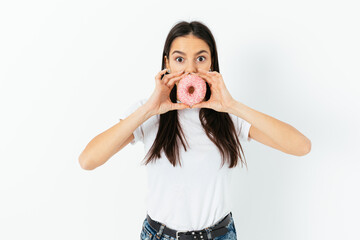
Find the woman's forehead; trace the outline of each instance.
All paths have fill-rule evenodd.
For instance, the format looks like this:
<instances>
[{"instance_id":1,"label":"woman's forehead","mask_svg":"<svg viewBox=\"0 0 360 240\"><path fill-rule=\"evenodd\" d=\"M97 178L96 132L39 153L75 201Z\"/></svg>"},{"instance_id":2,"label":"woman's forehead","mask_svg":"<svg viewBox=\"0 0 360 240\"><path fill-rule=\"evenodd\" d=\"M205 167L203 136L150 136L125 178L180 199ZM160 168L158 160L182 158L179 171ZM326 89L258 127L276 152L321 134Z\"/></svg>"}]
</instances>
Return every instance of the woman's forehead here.
<instances>
[{"instance_id":1,"label":"woman's forehead","mask_svg":"<svg viewBox=\"0 0 360 240\"><path fill-rule=\"evenodd\" d=\"M179 51L184 53L186 54L187 53L191 54L191 53L195 54L202 50L203 50L207 51L210 55L210 51L209 47L205 41L199 38L192 36L182 36L174 39L171 45L171 47L170 54L171 54L175 51Z\"/></svg>"}]
</instances>

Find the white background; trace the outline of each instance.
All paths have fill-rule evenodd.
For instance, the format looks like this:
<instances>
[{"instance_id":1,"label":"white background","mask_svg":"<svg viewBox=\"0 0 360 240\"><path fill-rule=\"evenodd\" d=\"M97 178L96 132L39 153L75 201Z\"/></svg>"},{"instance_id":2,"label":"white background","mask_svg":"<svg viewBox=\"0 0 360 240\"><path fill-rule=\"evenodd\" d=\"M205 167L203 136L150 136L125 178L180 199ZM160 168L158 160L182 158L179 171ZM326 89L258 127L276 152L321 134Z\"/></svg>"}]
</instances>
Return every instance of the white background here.
<instances>
[{"instance_id":1,"label":"white background","mask_svg":"<svg viewBox=\"0 0 360 240\"><path fill-rule=\"evenodd\" d=\"M207 25L214 35L218 48L220 71L227 87L234 98L252 108L292 125L312 141L312 150L308 155L301 157L289 155L256 142L242 143L249 169L237 168L233 180L233 215L239 240L278 240L359 239L360 211L359 177L360 167L358 150L359 146L360 97L359 76L360 56L359 11L356 1L303 1L147 1L38 1L1 1L0 6L0 102L1 106L0 143L0 239L50 239L105 240L139 239L142 223L145 218L146 168L139 163L145 155L142 142L128 146L113 156L108 162L92 171L83 170L78 163L78 156L92 138L119 122L119 115L132 103L141 98L151 96L155 86L154 77L161 69L161 55L167 34L178 21L198 20Z\"/></svg>"}]
</instances>

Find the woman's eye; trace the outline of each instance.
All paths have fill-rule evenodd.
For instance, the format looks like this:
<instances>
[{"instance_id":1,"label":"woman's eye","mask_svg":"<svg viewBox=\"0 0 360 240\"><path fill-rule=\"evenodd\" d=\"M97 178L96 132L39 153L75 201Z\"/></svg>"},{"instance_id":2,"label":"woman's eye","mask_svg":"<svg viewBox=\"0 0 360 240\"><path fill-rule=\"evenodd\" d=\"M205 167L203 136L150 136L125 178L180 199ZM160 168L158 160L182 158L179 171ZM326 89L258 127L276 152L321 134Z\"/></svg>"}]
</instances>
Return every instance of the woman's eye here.
<instances>
[{"instance_id":1,"label":"woman's eye","mask_svg":"<svg viewBox=\"0 0 360 240\"><path fill-rule=\"evenodd\" d=\"M178 57L174 60L177 61L177 59L181 58L182 59L181 57ZM182 62L182 61L181 60L181 62Z\"/></svg>"},{"instance_id":2,"label":"woman's eye","mask_svg":"<svg viewBox=\"0 0 360 240\"><path fill-rule=\"evenodd\" d=\"M204 60L202 61L205 61L205 57L201 56L198 58L203 58Z\"/></svg>"}]
</instances>

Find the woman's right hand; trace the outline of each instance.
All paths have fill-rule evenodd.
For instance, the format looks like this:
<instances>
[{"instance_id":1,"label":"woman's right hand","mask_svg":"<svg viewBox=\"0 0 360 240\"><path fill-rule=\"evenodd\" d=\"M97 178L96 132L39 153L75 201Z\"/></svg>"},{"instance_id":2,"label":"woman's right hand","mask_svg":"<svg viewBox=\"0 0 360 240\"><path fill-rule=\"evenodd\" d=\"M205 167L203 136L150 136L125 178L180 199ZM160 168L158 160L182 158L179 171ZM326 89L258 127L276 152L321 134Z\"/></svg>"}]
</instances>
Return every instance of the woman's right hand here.
<instances>
[{"instance_id":1,"label":"woman's right hand","mask_svg":"<svg viewBox=\"0 0 360 240\"><path fill-rule=\"evenodd\" d=\"M179 110L187 108L190 108L190 106L183 103L173 103L170 99L170 93L176 82L180 81L183 76L187 74L184 71L176 73L166 74L161 80L161 76L166 73L167 69L164 69L158 73L155 77L155 82L156 86L154 91L146 103L151 112L155 115L165 113L172 110Z\"/></svg>"}]
</instances>

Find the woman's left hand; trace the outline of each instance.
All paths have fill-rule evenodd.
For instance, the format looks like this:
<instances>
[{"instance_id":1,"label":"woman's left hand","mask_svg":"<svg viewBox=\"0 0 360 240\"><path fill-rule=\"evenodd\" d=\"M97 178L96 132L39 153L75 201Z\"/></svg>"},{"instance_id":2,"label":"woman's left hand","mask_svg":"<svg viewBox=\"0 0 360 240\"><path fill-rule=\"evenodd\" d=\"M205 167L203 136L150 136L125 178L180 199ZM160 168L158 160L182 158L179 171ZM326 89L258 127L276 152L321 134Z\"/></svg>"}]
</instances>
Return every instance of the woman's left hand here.
<instances>
[{"instance_id":1,"label":"woman's left hand","mask_svg":"<svg viewBox=\"0 0 360 240\"><path fill-rule=\"evenodd\" d=\"M210 72L204 71L206 70L199 69L199 73L194 73L202 78L208 83L210 87L211 93L210 97L208 101L204 101L193 105L192 108L209 108L219 112L228 112L231 105L235 100L232 97L226 87L221 74L215 71Z\"/></svg>"}]
</instances>

